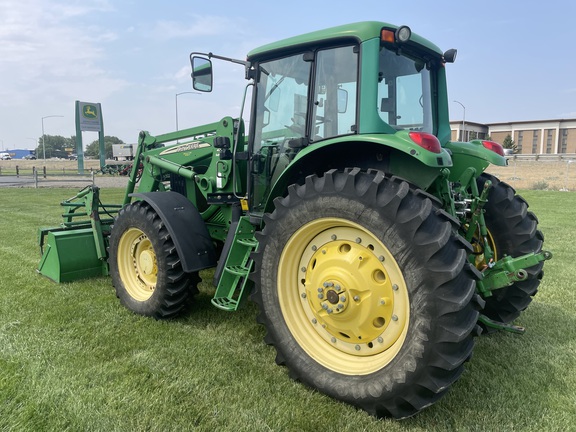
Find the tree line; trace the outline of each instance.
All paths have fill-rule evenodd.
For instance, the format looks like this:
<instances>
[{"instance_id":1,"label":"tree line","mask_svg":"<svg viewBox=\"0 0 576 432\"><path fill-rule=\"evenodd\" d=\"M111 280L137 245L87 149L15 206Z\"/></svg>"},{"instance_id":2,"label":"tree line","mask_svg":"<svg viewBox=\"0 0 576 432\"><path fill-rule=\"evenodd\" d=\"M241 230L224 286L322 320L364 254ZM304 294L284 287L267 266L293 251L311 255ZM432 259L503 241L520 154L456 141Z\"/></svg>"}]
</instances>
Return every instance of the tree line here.
<instances>
[{"instance_id":1,"label":"tree line","mask_svg":"<svg viewBox=\"0 0 576 432\"><path fill-rule=\"evenodd\" d=\"M70 154L76 154L76 136L74 135L68 138L60 135L44 135L44 143L41 136L38 140L38 145L35 151L36 157L43 158L45 153L45 158L68 158ZM113 144L125 144L122 140L114 136L104 136L105 146L105 158L110 160L113 156L112 148ZM99 144L99 140L95 140L87 145L84 151L84 157L100 158Z\"/></svg>"}]
</instances>

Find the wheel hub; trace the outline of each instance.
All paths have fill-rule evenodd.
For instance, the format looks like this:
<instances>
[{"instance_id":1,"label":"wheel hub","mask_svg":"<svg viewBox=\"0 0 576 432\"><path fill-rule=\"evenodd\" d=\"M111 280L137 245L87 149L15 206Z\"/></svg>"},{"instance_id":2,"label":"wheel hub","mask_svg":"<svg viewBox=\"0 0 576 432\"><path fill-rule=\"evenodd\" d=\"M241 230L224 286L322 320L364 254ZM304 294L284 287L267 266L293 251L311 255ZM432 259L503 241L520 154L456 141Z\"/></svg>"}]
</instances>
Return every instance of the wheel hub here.
<instances>
[{"instance_id":1,"label":"wheel hub","mask_svg":"<svg viewBox=\"0 0 576 432\"><path fill-rule=\"evenodd\" d=\"M326 341L339 350L356 355L365 356L377 354L388 349L400 339L408 323L407 298L404 279L393 257L380 241L364 230L350 227L330 227L316 235L306 246L299 263L300 275L300 291L301 305L317 333ZM405 287L399 291L399 286Z\"/></svg>"},{"instance_id":2,"label":"wheel hub","mask_svg":"<svg viewBox=\"0 0 576 432\"><path fill-rule=\"evenodd\" d=\"M156 256L150 240L142 231L136 228L130 228L124 233L120 239L118 249L118 261L119 273L127 291L133 298L139 301L145 301L149 299L156 288L158 269Z\"/></svg>"},{"instance_id":3,"label":"wheel hub","mask_svg":"<svg viewBox=\"0 0 576 432\"><path fill-rule=\"evenodd\" d=\"M139 266L141 271L146 275L150 275L155 273L156 264L155 260L155 256L153 252L149 250L144 250L146 251L142 251L139 257Z\"/></svg>"}]
</instances>

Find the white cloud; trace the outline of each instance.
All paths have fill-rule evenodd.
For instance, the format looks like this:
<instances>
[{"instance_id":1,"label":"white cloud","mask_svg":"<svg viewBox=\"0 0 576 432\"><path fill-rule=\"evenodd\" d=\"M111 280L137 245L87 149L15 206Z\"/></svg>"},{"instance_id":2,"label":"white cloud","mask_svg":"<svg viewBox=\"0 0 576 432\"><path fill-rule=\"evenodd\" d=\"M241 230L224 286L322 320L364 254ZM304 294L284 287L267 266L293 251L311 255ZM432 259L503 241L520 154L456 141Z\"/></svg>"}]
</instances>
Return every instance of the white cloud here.
<instances>
[{"instance_id":1,"label":"white cloud","mask_svg":"<svg viewBox=\"0 0 576 432\"><path fill-rule=\"evenodd\" d=\"M178 82L191 82L191 69L190 65L186 65L179 69L174 75L174 79Z\"/></svg>"},{"instance_id":2,"label":"white cloud","mask_svg":"<svg viewBox=\"0 0 576 432\"><path fill-rule=\"evenodd\" d=\"M31 0L0 0L0 74L2 81L0 88L0 136L14 147L20 144L21 136L34 135L37 121L40 117L55 114L66 114L66 122L51 122L50 126L68 125L61 131L53 131L64 134L74 130L72 109L74 100L102 101L129 84L125 81L112 76L100 66L105 58L107 44L117 39L116 32L87 23L87 15L112 11L111 5L105 0L94 0L90 2Z\"/></svg>"},{"instance_id":3,"label":"white cloud","mask_svg":"<svg viewBox=\"0 0 576 432\"><path fill-rule=\"evenodd\" d=\"M182 38L228 34L234 34L241 30L239 22L227 17L213 16L205 16L191 15L189 20L182 21L162 20L158 21L151 32L154 38L164 40Z\"/></svg>"},{"instance_id":4,"label":"white cloud","mask_svg":"<svg viewBox=\"0 0 576 432\"><path fill-rule=\"evenodd\" d=\"M102 44L114 40L117 36L112 32L92 27L83 28L74 24L74 20L69 20L97 10L109 10L107 1L94 1L90 5L47 2L36 0L4 1L0 2L0 59L0 71L4 82L11 83L2 87L0 104L7 106L24 105L39 97L50 89L53 98L74 98L83 83L91 89L104 89L108 94L122 86L122 82L107 76L105 72L96 65L103 54Z\"/></svg>"}]
</instances>

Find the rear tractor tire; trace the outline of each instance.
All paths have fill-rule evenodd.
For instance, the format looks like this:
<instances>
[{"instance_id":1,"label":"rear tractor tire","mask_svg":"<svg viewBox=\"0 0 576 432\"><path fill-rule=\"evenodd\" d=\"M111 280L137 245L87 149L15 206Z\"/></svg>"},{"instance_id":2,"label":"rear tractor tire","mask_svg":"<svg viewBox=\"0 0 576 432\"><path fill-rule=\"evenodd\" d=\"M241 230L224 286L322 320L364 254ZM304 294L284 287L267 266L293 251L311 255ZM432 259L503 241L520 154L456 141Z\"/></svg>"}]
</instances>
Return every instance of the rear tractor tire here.
<instances>
[{"instance_id":1,"label":"rear tractor tire","mask_svg":"<svg viewBox=\"0 0 576 432\"><path fill-rule=\"evenodd\" d=\"M524 199L516 194L514 189L494 176L484 173L476 180L480 191L488 179L492 184L485 207L485 221L489 233L488 237L497 260L506 255L517 257L533 252L537 253L542 250L544 236L538 229L538 221L535 215L528 210L528 205ZM537 292L543 273L543 262L527 269L528 279L494 291L492 296L485 298L486 304L482 313L492 320L505 323L512 323L528 306Z\"/></svg>"},{"instance_id":2,"label":"rear tractor tire","mask_svg":"<svg viewBox=\"0 0 576 432\"><path fill-rule=\"evenodd\" d=\"M291 377L335 398L359 407L376 416L408 417L437 401L460 376L473 348L478 315L475 290L476 269L466 261L471 246L455 233L456 222L443 211L437 210L429 196L413 189L405 181L387 177L382 172L353 169L344 172L328 171L323 177L309 176L303 186L290 186L288 196L276 200L274 213L265 216L265 227L259 235L259 248L253 255L256 265L253 275L255 286L252 297L260 309L258 319L267 329L266 342L274 346L277 352L276 363L287 366Z\"/></svg>"},{"instance_id":3,"label":"rear tractor tire","mask_svg":"<svg viewBox=\"0 0 576 432\"><path fill-rule=\"evenodd\" d=\"M138 201L124 207L118 214L111 232L109 248L109 261L111 277L118 297L123 305L135 313L160 319L174 317L187 305L190 298L195 292L199 278L197 273L189 274L184 272L173 242L165 226L153 208L144 201Z\"/></svg>"}]
</instances>

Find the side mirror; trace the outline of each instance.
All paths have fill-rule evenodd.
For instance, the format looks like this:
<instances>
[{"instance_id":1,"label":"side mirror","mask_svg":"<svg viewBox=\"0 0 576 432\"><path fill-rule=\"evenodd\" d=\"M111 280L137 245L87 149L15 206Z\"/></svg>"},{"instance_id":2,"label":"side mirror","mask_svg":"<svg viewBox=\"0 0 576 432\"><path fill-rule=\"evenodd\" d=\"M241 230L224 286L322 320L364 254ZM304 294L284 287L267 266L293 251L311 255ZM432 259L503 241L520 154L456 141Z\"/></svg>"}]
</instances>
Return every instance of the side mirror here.
<instances>
[{"instance_id":1,"label":"side mirror","mask_svg":"<svg viewBox=\"0 0 576 432\"><path fill-rule=\"evenodd\" d=\"M212 87L213 81L212 64L210 60L202 57L195 57L197 56L191 58L192 68L192 73L191 75L194 89L203 92L212 92Z\"/></svg>"},{"instance_id":2,"label":"side mirror","mask_svg":"<svg viewBox=\"0 0 576 432\"><path fill-rule=\"evenodd\" d=\"M457 51L456 49L448 49L444 54L444 61L447 63L454 63L456 59Z\"/></svg>"}]
</instances>

